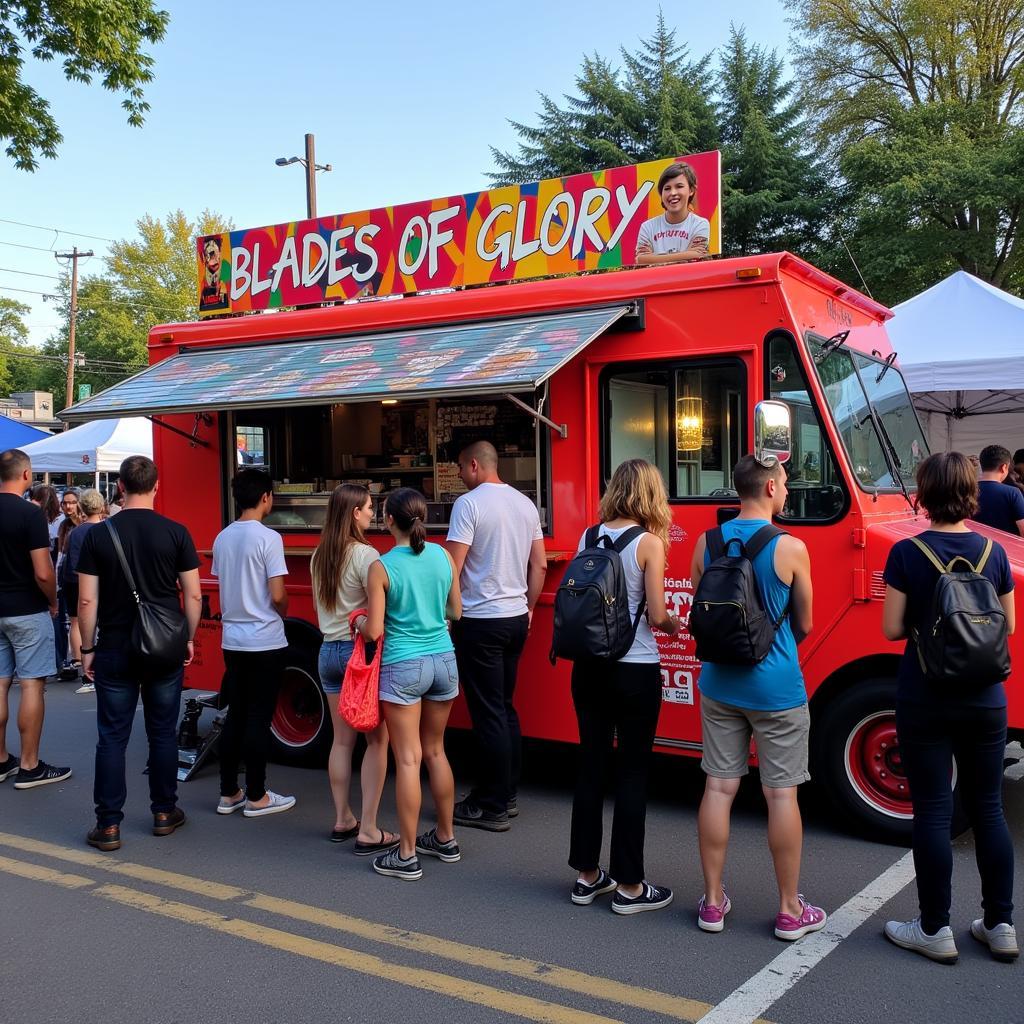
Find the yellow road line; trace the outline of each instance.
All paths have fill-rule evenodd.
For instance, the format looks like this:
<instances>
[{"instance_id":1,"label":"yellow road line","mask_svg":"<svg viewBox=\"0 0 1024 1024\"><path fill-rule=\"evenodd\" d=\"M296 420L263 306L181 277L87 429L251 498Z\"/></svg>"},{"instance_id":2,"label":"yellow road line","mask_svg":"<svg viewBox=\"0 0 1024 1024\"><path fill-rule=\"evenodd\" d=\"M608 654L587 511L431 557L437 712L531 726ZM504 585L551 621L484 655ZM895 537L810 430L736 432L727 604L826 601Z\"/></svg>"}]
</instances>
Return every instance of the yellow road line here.
<instances>
[{"instance_id":1,"label":"yellow road line","mask_svg":"<svg viewBox=\"0 0 1024 1024\"><path fill-rule=\"evenodd\" d=\"M255 909L357 936L375 942L525 979L559 989L689 1022L697 1021L712 1008L712 1004L633 985L516 955L386 925L330 910L181 874L28 838L0 832L0 844L21 850L92 867L170 888L223 900L237 900Z\"/></svg>"},{"instance_id":2,"label":"yellow road line","mask_svg":"<svg viewBox=\"0 0 1024 1024\"><path fill-rule=\"evenodd\" d=\"M226 916L119 885L107 884L88 889L89 893L131 908L228 935L267 947L355 972L496 1010L542 1024L624 1024L618 1020L433 971L400 965L369 954L281 930ZM79 889L95 886L95 881L82 876L62 873L37 865L0 857L0 871L21 877L69 888Z\"/></svg>"}]
</instances>

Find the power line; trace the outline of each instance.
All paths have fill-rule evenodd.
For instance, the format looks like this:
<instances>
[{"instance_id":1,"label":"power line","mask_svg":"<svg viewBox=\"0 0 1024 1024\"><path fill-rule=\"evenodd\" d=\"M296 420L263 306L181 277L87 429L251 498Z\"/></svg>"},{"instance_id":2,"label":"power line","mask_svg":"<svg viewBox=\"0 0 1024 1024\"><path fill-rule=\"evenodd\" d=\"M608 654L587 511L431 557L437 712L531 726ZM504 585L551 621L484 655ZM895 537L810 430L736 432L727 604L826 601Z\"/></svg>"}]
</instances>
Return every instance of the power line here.
<instances>
[{"instance_id":1,"label":"power line","mask_svg":"<svg viewBox=\"0 0 1024 1024\"><path fill-rule=\"evenodd\" d=\"M88 238L108 242L113 242L114 240L106 237L60 229L0 218L0 223L4 223L29 228L45 231L77 237Z\"/></svg>"},{"instance_id":2,"label":"power line","mask_svg":"<svg viewBox=\"0 0 1024 1024\"><path fill-rule=\"evenodd\" d=\"M0 245L4 245L29 250L52 253L56 251L54 248L47 248L20 243L16 243L8 241L0 240Z\"/></svg>"},{"instance_id":3,"label":"power line","mask_svg":"<svg viewBox=\"0 0 1024 1024\"><path fill-rule=\"evenodd\" d=\"M66 279L61 276L51 275L34 272L28 272L11 268L0 267L0 272L17 274L27 276L32 276L44 278L57 281L62 281Z\"/></svg>"},{"instance_id":4,"label":"power line","mask_svg":"<svg viewBox=\"0 0 1024 1024\"><path fill-rule=\"evenodd\" d=\"M141 363L124 362L113 360L89 359L87 356L84 365L79 365L79 369L85 372L105 372L113 373L128 372L143 368L149 364ZM66 365L68 356L60 355L54 355L38 352L10 351L0 350L0 359L13 358L27 359L34 361Z\"/></svg>"},{"instance_id":5,"label":"power line","mask_svg":"<svg viewBox=\"0 0 1024 1024\"><path fill-rule=\"evenodd\" d=\"M133 308L180 315L179 307L160 306L132 299L116 299L87 297L83 301L83 312L94 306L125 306ZM52 293L0 285L0 290L17 292L45 297L56 298Z\"/></svg>"}]
</instances>

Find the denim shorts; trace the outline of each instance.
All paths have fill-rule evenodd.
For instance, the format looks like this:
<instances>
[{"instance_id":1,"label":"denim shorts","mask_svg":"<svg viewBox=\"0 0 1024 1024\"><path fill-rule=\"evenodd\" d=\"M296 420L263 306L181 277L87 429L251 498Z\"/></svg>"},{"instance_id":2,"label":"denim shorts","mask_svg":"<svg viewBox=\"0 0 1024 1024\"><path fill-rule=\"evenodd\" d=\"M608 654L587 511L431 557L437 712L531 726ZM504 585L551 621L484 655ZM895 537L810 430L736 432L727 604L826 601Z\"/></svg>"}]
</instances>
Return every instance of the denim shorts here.
<instances>
[{"instance_id":1,"label":"denim shorts","mask_svg":"<svg viewBox=\"0 0 1024 1024\"><path fill-rule=\"evenodd\" d=\"M403 660L380 668L379 699L394 704L413 705L424 699L441 702L454 699L458 693L458 671L454 651Z\"/></svg>"},{"instance_id":2,"label":"denim shorts","mask_svg":"<svg viewBox=\"0 0 1024 1024\"><path fill-rule=\"evenodd\" d=\"M346 668L354 650L354 641L324 641L320 649L318 661L318 670L323 690L329 694L339 694Z\"/></svg>"},{"instance_id":3,"label":"denim shorts","mask_svg":"<svg viewBox=\"0 0 1024 1024\"><path fill-rule=\"evenodd\" d=\"M43 679L57 672L54 625L48 610L23 616L0 617L0 678Z\"/></svg>"}]
</instances>

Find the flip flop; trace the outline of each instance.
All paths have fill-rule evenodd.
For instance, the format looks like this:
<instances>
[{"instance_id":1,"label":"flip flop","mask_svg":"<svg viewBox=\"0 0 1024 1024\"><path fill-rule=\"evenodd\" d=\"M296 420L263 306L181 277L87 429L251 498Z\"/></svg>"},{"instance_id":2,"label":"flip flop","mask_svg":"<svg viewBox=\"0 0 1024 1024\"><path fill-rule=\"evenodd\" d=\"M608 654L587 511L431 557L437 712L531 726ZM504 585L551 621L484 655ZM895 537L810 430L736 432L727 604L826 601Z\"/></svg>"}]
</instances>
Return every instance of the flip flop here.
<instances>
[{"instance_id":1,"label":"flip flop","mask_svg":"<svg viewBox=\"0 0 1024 1024\"><path fill-rule=\"evenodd\" d=\"M342 843L357 836L360 829L360 822L358 819L354 826L348 829L333 829L330 834L330 841L336 843Z\"/></svg>"},{"instance_id":2,"label":"flip flop","mask_svg":"<svg viewBox=\"0 0 1024 1024\"><path fill-rule=\"evenodd\" d=\"M387 851L399 845L400 841L400 836L392 833L394 837L391 841L385 841L386 831L380 828L380 841L377 843L366 843L356 842L353 851L356 856L369 856Z\"/></svg>"}]
</instances>

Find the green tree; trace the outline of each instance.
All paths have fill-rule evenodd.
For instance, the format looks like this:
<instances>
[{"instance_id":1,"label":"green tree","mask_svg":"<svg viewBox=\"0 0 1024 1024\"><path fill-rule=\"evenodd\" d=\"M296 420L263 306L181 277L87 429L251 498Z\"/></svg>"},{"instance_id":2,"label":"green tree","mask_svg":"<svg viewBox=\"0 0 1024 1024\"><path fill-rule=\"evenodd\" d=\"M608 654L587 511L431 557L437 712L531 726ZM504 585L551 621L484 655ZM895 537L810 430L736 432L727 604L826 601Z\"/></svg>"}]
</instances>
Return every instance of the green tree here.
<instances>
[{"instance_id":1,"label":"green tree","mask_svg":"<svg viewBox=\"0 0 1024 1024\"><path fill-rule=\"evenodd\" d=\"M798 58L822 146L828 149L845 180L850 248L877 297L892 303L908 296L960 267L1001 288L1024 291L1024 251L1021 240L1024 188L1024 8L1018 0L962 0L954 4L931 0L786 0L805 39Z\"/></svg>"},{"instance_id":2,"label":"green tree","mask_svg":"<svg viewBox=\"0 0 1024 1024\"><path fill-rule=\"evenodd\" d=\"M141 50L146 43L155 44L164 37L170 14L156 8L151 0L105 0L85 3L74 0L0 0L0 140L6 141L6 153L20 170L36 170L39 156L54 159L62 137L47 100L23 80L26 52L40 61L60 60L67 80L88 84L98 75L104 88L121 95L129 124L140 127L150 106L144 99L144 88L152 79L153 58Z\"/></svg>"},{"instance_id":3,"label":"green tree","mask_svg":"<svg viewBox=\"0 0 1024 1024\"><path fill-rule=\"evenodd\" d=\"M808 153L804 106L797 96L794 81L787 78L784 61L774 52L749 43L744 30L733 27L720 59L717 81L717 108L722 152L724 224L723 252L727 255L788 250L808 255L819 246L825 223L833 216L832 197L824 175L812 153Z\"/></svg>"},{"instance_id":4,"label":"green tree","mask_svg":"<svg viewBox=\"0 0 1024 1024\"><path fill-rule=\"evenodd\" d=\"M31 312L29 307L13 299L0 297L0 397L17 391L36 390L42 377L42 361L38 358L39 350L28 344L28 331L23 318Z\"/></svg>"},{"instance_id":5,"label":"green tree","mask_svg":"<svg viewBox=\"0 0 1024 1024\"><path fill-rule=\"evenodd\" d=\"M147 365L147 335L154 324L197 320L197 277L195 237L231 229L231 223L207 209L193 222L179 209L162 219L146 216L137 222L138 236L112 243L103 274L84 275L79 283L76 351L85 361L75 372L76 383L92 383L94 391L102 390ZM44 353L66 358L70 317L70 295L66 282L61 289L62 328L50 337L44 345ZM47 371L58 408L62 408L67 393L63 382L64 366L57 364Z\"/></svg>"},{"instance_id":6,"label":"green tree","mask_svg":"<svg viewBox=\"0 0 1024 1024\"><path fill-rule=\"evenodd\" d=\"M579 95L564 96L564 107L542 93L536 126L510 121L520 138L518 152L491 151L498 170L489 176L496 185L567 175L716 148L718 136L711 96L710 55L691 62L686 46L676 42L676 31L669 29L660 13L655 33L634 52L621 49L622 69L596 54L585 58L575 81Z\"/></svg>"}]
</instances>

